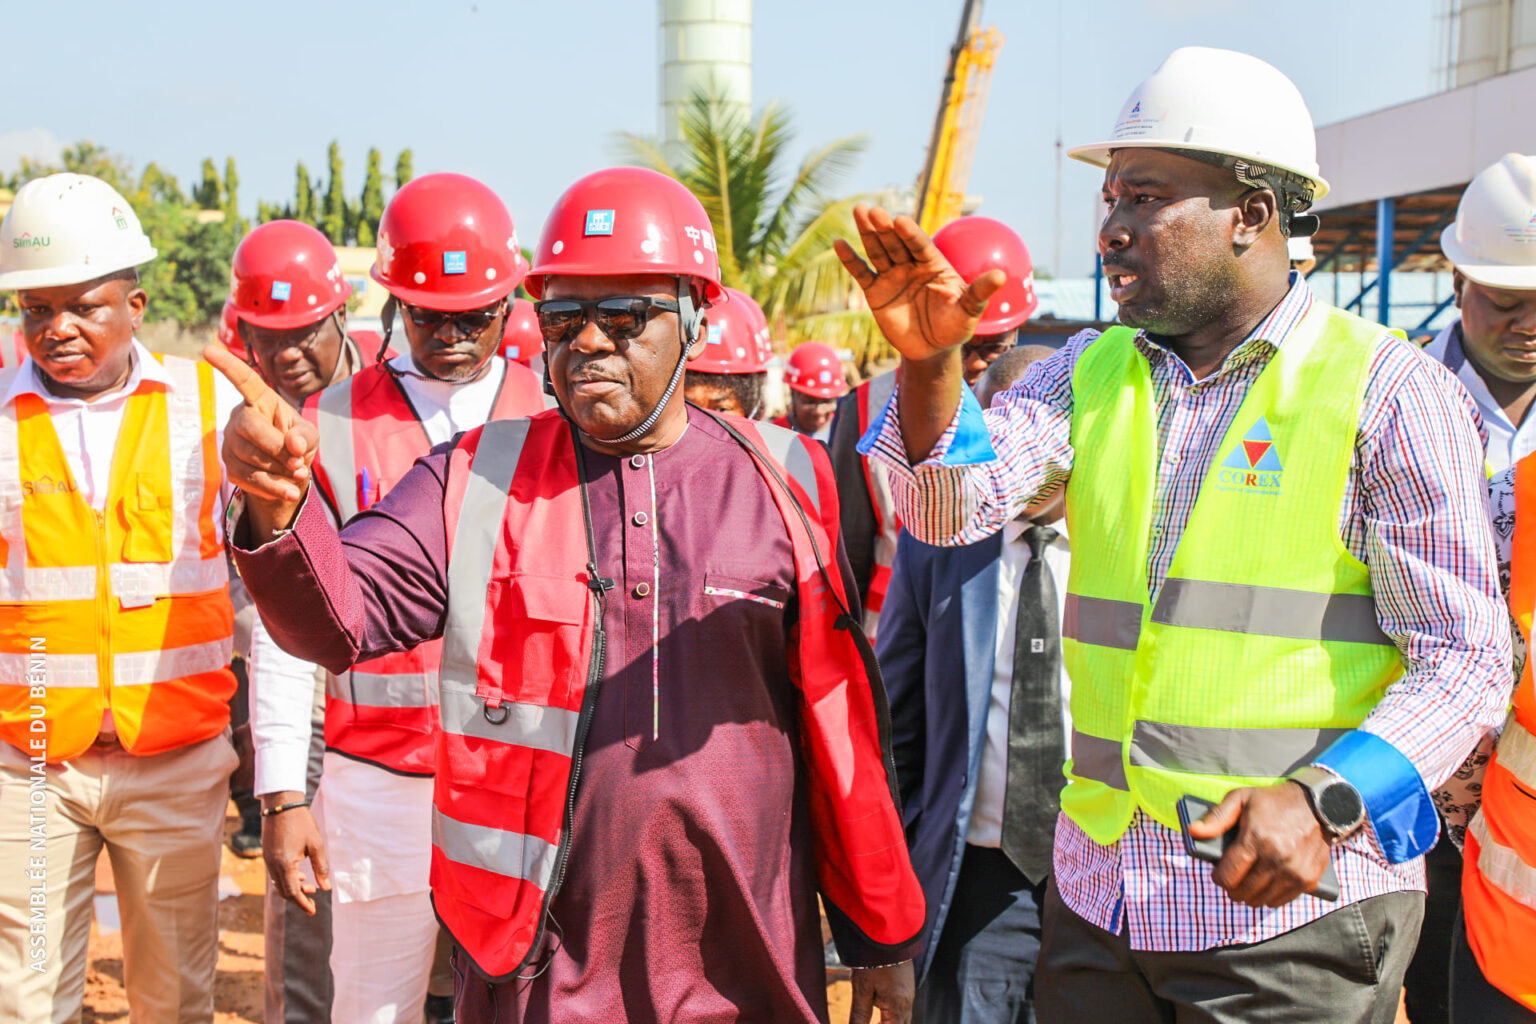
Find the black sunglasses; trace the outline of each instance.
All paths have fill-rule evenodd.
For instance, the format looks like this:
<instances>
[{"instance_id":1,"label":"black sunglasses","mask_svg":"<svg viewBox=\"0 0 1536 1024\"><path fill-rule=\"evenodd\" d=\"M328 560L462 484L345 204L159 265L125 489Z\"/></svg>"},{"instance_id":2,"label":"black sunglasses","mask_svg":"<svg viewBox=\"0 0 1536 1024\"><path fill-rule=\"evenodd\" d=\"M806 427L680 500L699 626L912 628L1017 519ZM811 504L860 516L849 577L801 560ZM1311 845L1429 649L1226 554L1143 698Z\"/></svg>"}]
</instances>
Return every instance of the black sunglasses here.
<instances>
[{"instance_id":1,"label":"black sunglasses","mask_svg":"<svg viewBox=\"0 0 1536 1024\"><path fill-rule=\"evenodd\" d=\"M546 343L557 344L573 340L580 332L589 318L594 319L599 329L610 339L617 342L634 340L644 331L653 311L677 313L681 310L677 301L640 296L617 296L585 301L559 299L538 301L535 306L540 329Z\"/></svg>"},{"instance_id":2,"label":"black sunglasses","mask_svg":"<svg viewBox=\"0 0 1536 1024\"><path fill-rule=\"evenodd\" d=\"M413 324L430 332L436 332L445 322L451 322L458 334L471 337L481 334L503 311L504 303L499 302L492 307L459 312L431 310L401 302L401 307Z\"/></svg>"}]
</instances>

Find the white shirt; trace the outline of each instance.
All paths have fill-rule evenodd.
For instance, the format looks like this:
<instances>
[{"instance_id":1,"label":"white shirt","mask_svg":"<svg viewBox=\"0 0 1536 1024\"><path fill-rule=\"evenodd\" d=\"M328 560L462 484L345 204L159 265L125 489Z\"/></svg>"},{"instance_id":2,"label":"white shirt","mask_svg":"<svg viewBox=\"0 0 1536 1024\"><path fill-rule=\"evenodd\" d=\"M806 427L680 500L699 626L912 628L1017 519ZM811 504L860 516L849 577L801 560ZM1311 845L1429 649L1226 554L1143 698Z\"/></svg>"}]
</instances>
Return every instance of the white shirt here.
<instances>
[{"instance_id":1,"label":"white shirt","mask_svg":"<svg viewBox=\"0 0 1536 1024\"><path fill-rule=\"evenodd\" d=\"M103 510L108 495L112 464L128 397L145 381L170 386L171 381L162 364L135 338L131 343L129 377L119 389L91 401L56 396L47 389L39 366L28 356L17 369L0 403L0 407L13 403L21 394L34 394L45 402L67 465L83 500L94 510ZM244 401L237 390L221 374L215 373L216 445L222 450L223 431L231 412ZM230 488L222 483L213 510L213 523L222 544L223 510ZM116 732L109 709L103 713L102 734Z\"/></svg>"},{"instance_id":2,"label":"white shirt","mask_svg":"<svg viewBox=\"0 0 1536 1024\"><path fill-rule=\"evenodd\" d=\"M1031 550L1022 537L1030 522L1018 518L1004 526L1002 549L998 570L998 604L994 669L986 720L984 744L966 840L969 844L994 848L1000 845L1006 783L1007 747L1019 582L1031 559ZM1048 525L1059 533L1044 552L1046 568L1052 573L1056 588L1059 616L1064 612L1071 549L1064 517ZM1065 749L1070 749L1071 722L1069 709L1070 681L1064 667L1061 673L1061 698Z\"/></svg>"},{"instance_id":3,"label":"white shirt","mask_svg":"<svg viewBox=\"0 0 1536 1024\"><path fill-rule=\"evenodd\" d=\"M1528 415L1519 427L1515 426L1492 395L1474 364L1465 356L1459 318L1441 331L1424 349L1425 353L1445 365L1455 373L1475 402L1487 431L1486 458L1492 472L1500 472L1536 450L1536 415Z\"/></svg>"},{"instance_id":4,"label":"white shirt","mask_svg":"<svg viewBox=\"0 0 1536 1024\"><path fill-rule=\"evenodd\" d=\"M428 890L429 884L432 778L402 775L327 751L313 810L327 847L336 899L347 903ZM315 666L280 649L259 621L253 630L250 675L250 716L255 758L255 794L304 790L314 704ZM433 446L487 422L506 371L506 360L493 357L489 372L471 383L453 384L406 375L399 379ZM398 370L417 370L408 353L390 361Z\"/></svg>"}]
</instances>

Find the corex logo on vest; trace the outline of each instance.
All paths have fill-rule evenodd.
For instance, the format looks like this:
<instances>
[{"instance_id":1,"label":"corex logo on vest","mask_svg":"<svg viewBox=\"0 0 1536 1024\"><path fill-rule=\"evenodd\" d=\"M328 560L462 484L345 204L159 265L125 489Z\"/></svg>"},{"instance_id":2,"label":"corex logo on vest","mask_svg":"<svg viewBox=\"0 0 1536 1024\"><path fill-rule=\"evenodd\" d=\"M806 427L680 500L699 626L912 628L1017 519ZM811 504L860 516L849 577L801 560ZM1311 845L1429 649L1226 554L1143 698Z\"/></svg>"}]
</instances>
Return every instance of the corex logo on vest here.
<instances>
[{"instance_id":1,"label":"corex logo on vest","mask_svg":"<svg viewBox=\"0 0 1536 1024\"><path fill-rule=\"evenodd\" d=\"M1217 471L1217 483L1225 489L1272 495L1280 494L1282 465L1277 453L1267 421L1262 416L1248 431L1238 445L1220 465Z\"/></svg>"}]
</instances>

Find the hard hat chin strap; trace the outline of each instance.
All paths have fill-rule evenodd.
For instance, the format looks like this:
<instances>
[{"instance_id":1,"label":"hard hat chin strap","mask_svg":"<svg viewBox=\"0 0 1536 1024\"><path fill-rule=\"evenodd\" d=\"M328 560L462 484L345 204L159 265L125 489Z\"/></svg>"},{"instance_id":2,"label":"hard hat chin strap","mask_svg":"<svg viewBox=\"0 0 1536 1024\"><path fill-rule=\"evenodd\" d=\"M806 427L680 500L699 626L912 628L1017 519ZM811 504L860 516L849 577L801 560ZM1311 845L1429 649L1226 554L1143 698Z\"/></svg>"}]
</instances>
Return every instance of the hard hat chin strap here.
<instances>
[{"instance_id":1,"label":"hard hat chin strap","mask_svg":"<svg viewBox=\"0 0 1536 1024\"><path fill-rule=\"evenodd\" d=\"M690 353L697 338L703 310L694 304L689 279L679 276L677 286L677 299L679 307L679 325L681 342L679 358L664 393L654 408L637 427L617 438L600 440L606 444L622 444L642 437L652 429L670 401L683 378Z\"/></svg>"},{"instance_id":2,"label":"hard hat chin strap","mask_svg":"<svg viewBox=\"0 0 1536 1024\"><path fill-rule=\"evenodd\" d=\"M1320 229L1320 217L1306 213L1314 201L1314 190L1311 183L1273 167L1245 159L1217 153L1176 148L1171 151L1185 157L1231 170L1240 184L1255 189L1267 189L1276 195L1281 233L1287 237L1309 237Z\"/></svg>"}]
</instances>

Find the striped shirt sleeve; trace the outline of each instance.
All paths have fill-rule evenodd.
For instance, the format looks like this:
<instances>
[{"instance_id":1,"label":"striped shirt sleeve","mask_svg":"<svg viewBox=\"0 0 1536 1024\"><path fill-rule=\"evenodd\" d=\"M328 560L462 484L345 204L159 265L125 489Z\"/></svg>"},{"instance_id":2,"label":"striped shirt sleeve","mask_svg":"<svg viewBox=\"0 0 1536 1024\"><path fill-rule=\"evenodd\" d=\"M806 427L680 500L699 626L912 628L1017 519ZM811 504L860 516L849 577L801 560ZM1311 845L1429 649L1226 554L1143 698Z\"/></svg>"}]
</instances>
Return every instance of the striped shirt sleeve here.
<instances>
[{"instance_id":1,"label":"striped shirt sleeve","mask_svg":"<svg viewBox=\"0 0 1536 1024\"><path fill-rule=\"evenodd\" d=\"M1051 357L1030 365L1026 375L982 413L969 389L963 393L961 407L927 459L914 466L907 459L899 421L899 388L860 443L860 451L890 468L893 497L906 529L924 543L946 546L976 543L996 532L1039 495L1062 484L1070 476L1074 455L1070 438L1072 408L1072 375L1077 359L1099 333L1084 330Z\"/></svg>"}]
</instances>

